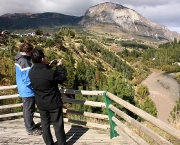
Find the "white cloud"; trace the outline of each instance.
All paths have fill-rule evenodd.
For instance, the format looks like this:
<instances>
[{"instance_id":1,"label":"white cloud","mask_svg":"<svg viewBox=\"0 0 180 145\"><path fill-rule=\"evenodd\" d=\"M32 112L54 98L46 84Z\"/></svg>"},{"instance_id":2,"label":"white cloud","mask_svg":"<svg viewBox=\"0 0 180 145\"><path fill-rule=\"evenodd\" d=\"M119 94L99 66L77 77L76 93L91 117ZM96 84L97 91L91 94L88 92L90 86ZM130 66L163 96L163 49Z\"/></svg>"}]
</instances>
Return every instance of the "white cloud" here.
<instances>
[{"instance_id":1,"label":"white cloud","mask_svg":"<svg viewBox=\"0 0 180 145\"><path fill-rule=\"evenodd\" d=\"M56 12L68 15L80 16L84 15L88 8L92 6L94 6L100 3L109 2L117 3L127 7L133 9L146 18L154 22L156 22L164 25L168 27L169 28L176 28L179 33L180 21L179 17L180 13L180 1L178 0L107 0L72 0L31 0L27 1L23 0L1 0L0 9L0 15L2 15L6 13L18 13L29 12L33 13L52 12Z\"/></svg>"}]
</instances>

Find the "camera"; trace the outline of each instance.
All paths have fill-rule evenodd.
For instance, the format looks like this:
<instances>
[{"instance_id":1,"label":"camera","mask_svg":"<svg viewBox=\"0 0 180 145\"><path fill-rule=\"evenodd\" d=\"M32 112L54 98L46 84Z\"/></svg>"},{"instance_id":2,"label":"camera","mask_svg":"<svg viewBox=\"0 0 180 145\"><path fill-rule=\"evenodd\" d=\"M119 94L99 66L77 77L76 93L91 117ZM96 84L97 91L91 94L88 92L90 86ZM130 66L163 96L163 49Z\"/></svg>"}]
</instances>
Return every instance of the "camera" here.
<instances>
[{"instance_id":1,"label":"camera","mask_svg":"<svg viewBox=\"0 0 180 145\"><path fill-rule=\"evenodd\" d=\"M56 59L51 62L52 65L55 65L60 61Z\"/></svg>"}]
</instances>

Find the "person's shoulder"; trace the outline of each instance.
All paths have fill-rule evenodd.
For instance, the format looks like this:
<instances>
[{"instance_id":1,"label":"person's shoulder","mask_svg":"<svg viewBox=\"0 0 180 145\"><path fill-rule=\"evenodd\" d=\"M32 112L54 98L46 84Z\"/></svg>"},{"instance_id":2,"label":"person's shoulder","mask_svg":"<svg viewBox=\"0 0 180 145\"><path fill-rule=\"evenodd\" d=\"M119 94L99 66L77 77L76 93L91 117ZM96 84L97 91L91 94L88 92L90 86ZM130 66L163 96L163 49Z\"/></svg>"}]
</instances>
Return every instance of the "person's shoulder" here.
<instances>
[{"instance_id":1,"label":"person's shoulder","mask_svg":"<svg viewBox=\"0 0 180 145\"><path fill-rule=\"evenodd\" d=\"M19 59L17 63L19 64L22 69L30 68L28 69L30 69L32 65L32 63L25 58L24 59L23 57Z\"/></svg>"}]
</instances>

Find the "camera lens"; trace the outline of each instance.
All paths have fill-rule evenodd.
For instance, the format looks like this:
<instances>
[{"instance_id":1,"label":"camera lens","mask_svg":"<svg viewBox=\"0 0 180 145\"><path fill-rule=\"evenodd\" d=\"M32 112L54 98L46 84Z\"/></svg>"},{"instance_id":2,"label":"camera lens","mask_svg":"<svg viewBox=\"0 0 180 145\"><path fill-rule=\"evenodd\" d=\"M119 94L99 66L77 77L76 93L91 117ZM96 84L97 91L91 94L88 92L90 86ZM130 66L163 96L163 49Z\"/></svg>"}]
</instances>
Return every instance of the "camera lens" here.
<instances>
[{"instance_id":1,"label":"camera lens","mask_svg":"<svg viewBox=\"0 0 180 145\"><path fill-rule=\"evenodd\" d=\"M53 60L52 64L57 64L58 62L58 60Z\"/></svg>"}]
</instances>

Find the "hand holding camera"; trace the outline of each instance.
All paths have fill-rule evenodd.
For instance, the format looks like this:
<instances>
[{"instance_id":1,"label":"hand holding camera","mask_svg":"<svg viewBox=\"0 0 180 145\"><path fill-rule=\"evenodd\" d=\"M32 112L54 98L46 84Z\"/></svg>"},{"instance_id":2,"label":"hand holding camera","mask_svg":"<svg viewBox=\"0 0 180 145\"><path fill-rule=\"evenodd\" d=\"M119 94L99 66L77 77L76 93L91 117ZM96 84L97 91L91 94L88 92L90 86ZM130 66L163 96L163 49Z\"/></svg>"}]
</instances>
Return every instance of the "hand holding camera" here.
<instances>
[{"instance_id":1,"label":"hand holding camera","mask_svg":"<svg viewBox=\"0 0 180 145\"><path fill-rule=\"evenodd\" d=\"M56 66L61 65L64 63L62 63L62 59L54 59L56 60L52 60L49 65L52 66L58 65Z\"/></svg>"}]
</instances>

